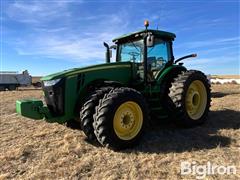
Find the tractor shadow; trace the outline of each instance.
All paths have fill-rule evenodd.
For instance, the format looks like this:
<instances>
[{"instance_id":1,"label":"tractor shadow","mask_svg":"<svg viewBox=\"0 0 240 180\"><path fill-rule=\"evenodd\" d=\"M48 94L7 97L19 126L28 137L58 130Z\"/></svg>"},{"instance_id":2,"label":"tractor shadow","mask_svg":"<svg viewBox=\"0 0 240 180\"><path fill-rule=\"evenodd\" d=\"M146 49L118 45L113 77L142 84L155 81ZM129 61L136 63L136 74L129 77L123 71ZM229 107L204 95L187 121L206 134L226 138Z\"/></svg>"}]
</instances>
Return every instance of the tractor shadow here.
<instances>
[{"instance_id":1,"label":"tractor shadow","mask_svg":"<svg viewBox=\"0 0 240 180\"><path fill-rule=\"evenodd\" d=\"M220 91L214 90L211 92L211 97L214 98L220 98L230 95L234 95L239 94L239 89L237 89L237 90L233 88L234 89L230 88L226 88L226 89Z\"/></svg>"},{"instance_id":2,"label":"tractor shadow","mask_svg":"<svg viewBox=\"0 0 240 180\"><path fill-rule=\"evenodd\" d=\"M176 125L163 123L158 125L159 126L150 127L146 132L142 142L136 148L132 149L125 150L125 152L137 151L141 152L150 153L160 153L165 152L163 153L175 152L177 153L189 151L194 151L206 149L212 149L218 146L223 147L228 147L233 140L229 137L223 136L217 134L219 130L224 129L230 129L234 130L240 128L240 112L228 109L224 110L218 111L213 111L209 113L209 118L205 124L194 128L190 128L186 129L174 126Z\"/></svg>"},{"instance_id":3,"label":"tractor shadow","mask_svg":"<svg viewBox=\"0 0 240 180\"><path fill-rule=\"evenodd\" d=\"M228 92L230 93L226 92L212 92L211 95L212 98L220 98L224 97L228 95L238 94L240 93L234 92Z\"/></svg>"},{"instance_id":4,"label":"tractor shadow","mask_svg":"<svg viewBox=\"0 0 240 180\"><path fill-rule=\"evenodd\" d=\"M229 95L229 93L217 92L212 92L211 95L212 98L221 98L225 96Z\"/></svg>"}]
</instances>

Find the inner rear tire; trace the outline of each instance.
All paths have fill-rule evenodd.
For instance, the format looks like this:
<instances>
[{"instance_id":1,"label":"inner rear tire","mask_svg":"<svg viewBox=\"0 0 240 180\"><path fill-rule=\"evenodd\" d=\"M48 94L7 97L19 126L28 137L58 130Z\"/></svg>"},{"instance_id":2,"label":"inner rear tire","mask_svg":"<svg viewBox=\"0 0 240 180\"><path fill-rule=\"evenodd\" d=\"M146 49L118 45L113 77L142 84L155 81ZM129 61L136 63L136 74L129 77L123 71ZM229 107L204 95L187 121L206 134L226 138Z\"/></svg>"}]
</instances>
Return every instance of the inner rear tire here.
<instances>
[{"instance_id":1,"label":"inner rear tire","mask_svg":"<svg viewBox=\"0 0 240 180\"><path fill-rule=\"evenodd\" d=\"M210 85L206 76L202 72L194 70L183 72L179 74L177 78L175 78L170 89L169 96L171 98L173 110L175 116L174 121L178 124L185 127L190 127L202 124L207 120L207 118L210 106L211 99L210 94Z\"/></svg>"},{"instance_id":2,"label":"inner rear tire","mask_svg":"<svg viewBox=\"0 0 240 180\"><path fill-rule=\"evenodd\" d=\"M143 132L145 125L148 120L148 107L144 98L139 92L133 89L129 88L123 88L119 88L113 89L100 100L99 104L96 109L96 112L94 118L94 131L96 136L98 140L103 146L108 147L115 150L123 149L132 146L138 142Z\"/></svg>"}]
</instances>

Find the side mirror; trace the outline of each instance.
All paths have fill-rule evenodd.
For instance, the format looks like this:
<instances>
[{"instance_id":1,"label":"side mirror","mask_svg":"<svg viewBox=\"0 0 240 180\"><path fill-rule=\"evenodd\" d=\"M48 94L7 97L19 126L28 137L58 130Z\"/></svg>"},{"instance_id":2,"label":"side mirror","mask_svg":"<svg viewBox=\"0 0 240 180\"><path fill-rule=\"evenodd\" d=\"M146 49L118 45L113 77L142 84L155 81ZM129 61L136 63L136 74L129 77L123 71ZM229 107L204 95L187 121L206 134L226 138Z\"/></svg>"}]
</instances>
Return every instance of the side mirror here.
<instances>
[{"instance_id":1,"label":"side mirror","mask_svg":"<svg viewBox=\"0 0 240 180\"><path fill-rule=\"evenodd\" d=\"M154 35L148 35L146 41L147 48L148 47L150 47L154 46Z\"/></svg>"}]
</instances>

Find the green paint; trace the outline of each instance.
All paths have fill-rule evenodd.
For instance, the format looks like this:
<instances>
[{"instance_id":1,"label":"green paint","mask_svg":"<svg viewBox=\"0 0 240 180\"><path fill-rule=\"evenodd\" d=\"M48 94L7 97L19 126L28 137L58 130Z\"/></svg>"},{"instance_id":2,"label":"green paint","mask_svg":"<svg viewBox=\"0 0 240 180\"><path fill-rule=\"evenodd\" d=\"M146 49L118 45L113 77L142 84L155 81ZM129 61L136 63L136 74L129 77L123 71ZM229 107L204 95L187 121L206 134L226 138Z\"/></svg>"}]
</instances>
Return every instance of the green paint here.
<instances>
[{"instance_id":1,"label":"green paint","mask_svg":"<svg viewBox=\"0 0 240 180\"><path fill-rule=\"evenodd\" d=\"M42 78L41 77L41 81L44 81L56 79L69 76L71 75L75 75L80 73L84 73L88 72L95 71L103 69L114 69L124 67L129 67L130 65L130 63L128 62L117 62L113 63L102 64L91 66L80 68L75 68L71 69L56 73L46 76Z\"/></svg>"}]
</instances>

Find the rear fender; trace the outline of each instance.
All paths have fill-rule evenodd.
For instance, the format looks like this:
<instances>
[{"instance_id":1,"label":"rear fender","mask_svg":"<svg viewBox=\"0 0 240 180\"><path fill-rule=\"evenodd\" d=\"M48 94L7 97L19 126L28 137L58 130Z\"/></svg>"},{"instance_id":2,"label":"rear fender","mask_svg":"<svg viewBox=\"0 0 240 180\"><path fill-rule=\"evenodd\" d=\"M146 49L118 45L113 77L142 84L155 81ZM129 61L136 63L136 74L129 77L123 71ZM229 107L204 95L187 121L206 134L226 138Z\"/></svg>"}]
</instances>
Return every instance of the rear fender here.
<instances>
[{"instance_id":1,"label":"rear fender","mask_svg":"<svg viewBox=\"0 0 240 180\"><path fill-rule=\"evenodd\" d=\"M175 77L183 71L184 71L188 70L183 66L178 65L175 65L168 67L165 69L163 71L157 78L157 81L160 86L165 82L171 81L171 79Z\"/></svg>"},{"instance_id":2,"label":"rear fender","mask_svg":"<svg viewBox=\"0 0 240 180\"><path fill-rule=\"evenodd\" d=\"M188 70L184 67L179 65L173 65L171 66L166 68L161 72L159 74L157 78L156 77L156 82L157 82L152 89L152 92L157 93L162 92L160 91L165 91L165 88L164 88L166 84L167 83L169 82L170 83L174 77L175 78L180 72Z\"/></svg>"}]
</instances>

